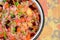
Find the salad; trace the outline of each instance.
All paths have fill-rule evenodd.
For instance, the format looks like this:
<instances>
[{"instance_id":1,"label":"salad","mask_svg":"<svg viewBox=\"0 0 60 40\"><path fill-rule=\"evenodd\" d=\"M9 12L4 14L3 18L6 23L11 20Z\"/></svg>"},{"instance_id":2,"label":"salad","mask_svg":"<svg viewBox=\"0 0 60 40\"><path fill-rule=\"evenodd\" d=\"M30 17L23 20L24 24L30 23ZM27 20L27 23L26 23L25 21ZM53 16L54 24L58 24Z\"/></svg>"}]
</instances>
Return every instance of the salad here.
<instances>
[{"instance_id":1,"label":"salad","mask_svg":"<svg viewBox=\"0 0 60 40\"><path fill-rule=\"evenodd\" d=\"M29 40L35 35L39 28L40 21L41 21L39 12L37 7L34 2L31 1L33 0L2 0L0 3L0 40Z\"/></svg>"}]
</instances>

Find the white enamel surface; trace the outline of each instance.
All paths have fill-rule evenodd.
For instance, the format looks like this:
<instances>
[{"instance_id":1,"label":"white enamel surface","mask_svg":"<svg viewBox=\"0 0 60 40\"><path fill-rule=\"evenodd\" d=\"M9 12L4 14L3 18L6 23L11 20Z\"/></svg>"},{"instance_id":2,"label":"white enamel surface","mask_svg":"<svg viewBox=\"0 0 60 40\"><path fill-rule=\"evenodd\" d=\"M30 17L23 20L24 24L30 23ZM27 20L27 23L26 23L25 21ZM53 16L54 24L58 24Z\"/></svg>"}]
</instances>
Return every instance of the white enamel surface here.
<instances>
[{"instance_id":1,"label":"white enamel surface","mask_svg":"<svg viewBox=\"0 0 60 40\"><path fill-rule=\"evenodd\" d=\"M43 14L42 10L40 6L36 1L37 0L33 0L31 1L35 2L37 6L40 13L41 19L41 23L39 29L36 34L31 40L33 40L38 34L41 30L43 23Z\"/></svg>"},{"instance_id":2,"label":"white enamel surface","mask_svg":"<svg viewBox=\"0 0 60 40\"><path fill-rule=\"evenodd\" d=\"M1 3L3 0L0 0Z\"/></svg>"}]
</instances>

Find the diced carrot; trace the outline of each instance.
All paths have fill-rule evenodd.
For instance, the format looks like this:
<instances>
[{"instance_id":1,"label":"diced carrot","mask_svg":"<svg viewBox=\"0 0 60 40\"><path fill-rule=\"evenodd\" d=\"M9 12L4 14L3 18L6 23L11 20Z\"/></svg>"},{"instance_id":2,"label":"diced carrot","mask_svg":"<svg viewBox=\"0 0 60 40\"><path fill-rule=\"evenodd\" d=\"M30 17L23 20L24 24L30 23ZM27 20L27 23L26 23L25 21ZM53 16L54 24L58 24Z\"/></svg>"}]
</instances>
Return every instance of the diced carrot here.
<instances>
[{"instance_id":1,"label":"diced carrot","mask_svg":"<svg viewBox=\"0 0 60 40\"><path fill-rule=\"evenodd\" d=\"M15 20L16 24L20 23L20 21L21 20L17 19Z\"/></svg>"},{"instance_id":2,"label":"diced carrot","mask_svg":"<svg viewBox=\"0 0 60 40\"><path fill-rule=\"evenodd\" d=\"M21 11L19 10L17 10L13 13L16 14L17 14Z\"/></svg>"},{"instance_id":3,"label":"diced carrot","mask_svg":"<svg viewBox=\"0 0 60 40\"><path fill-rule=\"evenodd\" d=\"M0 32L2 32L3 31L2 26L0 23Z\"/></svg>"},{"instance_id":4,"label":"diced carrot","mask_svg":"<svg viewBox=\"0 0 60 40\"><path fill-rule=\"evenodd\" d=\"M32 17L27 17L26 21L28 21L32 20Z\"/></svg>"},{"instance_id":5,"label":"diced carrot","mask_svg":"<svg viewBox=\"0 0 60 40\"><path fill-rule=\"evenodd\" d=\"M17 29L17 33L19 33L20 32L20 28L18 27Z\"/></svg>"},{"instance_id":6,"label":"diced carrot","mask_svg":"<svg viewBox=\"0 0 60 40\"><path fill-rule=\"evenodd\" d=\"M15 10L18 12L20 12L20 10Z\"/></svg>"},{"instance_id":7,"label":"diced carrot","mask_svg":"<svg viewBox=\"0 0 60 40\"><path fill-rule=\"evenodd\" d=\"M9 6L8 2L5 3L5 8L8 8Z\"/></svg>"},{"instance_id":8,"label":"diced carrot","mask_svg":"<svg viewBox=\"0 0 60 40\"><path fill-rule=\"evenodd\" d=\"M2 25L0 23L0 37L3 37L4 35L3 28L2 30Z\"/></svg>"},{"instance_id":9,"label":"diced carrot","mask_svg":"<svg viewBox=\"0 0 60 40\"><path fill-rule=\"evenodd\" d=\"M9 33L10 32L10 28L8 28Z\"/></svg>"},{"instance_id":10,"label":"diced carrot","mask_svg":"<svg viewBox=\"0 0 60 40\"><path fill-rule=\"evenodd\" d=\"M21 18L21 22L24 22L25 20L25 18Z\"/></svg>"},{"instance_id":11,"label":"diced carrot","mask_svg":"<svg viewBox=\"0 0 60 40\"><path fill-rule=\"evenodd\" d=\"M9 32L7 32L7 37L8 35L9 40L16 40L15 36L14 36Z\"/></svg>"},{"instance_id":12,"label":"diced carrot","mask_svg":"<svg viewBox=\"0 0 60 40\"><path fill-rule=\"evenodd\" d=\"M25 40L30 40L30 34L28 34Z\"/></svg>"},{"instance_id":13,"label":"diced carrot","mask_svg":"<svg viewBox=\"0 0 60 40\"><path fill-rule=\"evenodd\" d=\"M24 8L23 12L26 12L28 8L28 6L24 6Z\"/></svg>"},{"instance_id":14,"label":"diced carrot","mask_svg":"<svg viewBox=\"0 0 60 40\"><path fill-rule=\"evenodd\" d=\"M20 4L16 7L19 9L22 7Z\"/></svg>"},{"instance_id":15,"label":"diced carrot","mask_svg":"<svg viewBox=\"0 0 60 40\"><path fill-rule=\"evenodd\" d=\"M36 31L38 29L35 27L33 27L33 30Z\"/></svg>"},{"instance_id":16,"label":"diced carrot","mask_svg":"<svg viewBox=\"0 0 60 40\"><path fill-rule=\"evenodd\" d=\"M26 19L24 18L19 18L21 19L16 19L16 21L17 23L26 21Z\"/></svg>"},{"instance_id":17,"label":"diced carrot","mask_svg":"<svg viewBox=\"0 0 60 40\"><path fill-rule=\"evenodd\" d=\"M4 33L3 31L0 35L0 37L4 37Z\"/></svg>"},{"instance_id":18,"label":"diced carrot","mask_svg":"<svg viewBox=\"0 0 60 40\"><path fill-rule=\"evenodd\" d=\"M24 18L19 18L21 19L16 19L15 21L17 25L20 25L18 24L26 21L26 19Z\"/></svg>"},{"instance_id":19,"label":"diced carrot","mask_svg":"<svg viewBox=\"0 0 60 40\"><path fill-rule=\"evenodd\" d=\"M0 12L0 19L2 15Z\"/></svg>"},{"instance_id":20,"label":"diced carrot","mask_svg":"<svg viewBox=\"0 0 60 40\"><path fill-rule=\"evenodd\" d=\"M28 29L27 23L23 23L22 25L23 25L24 30Z\"/></svg>"},{"instance_id":21,"label":"diced carrot","mask_svg":"<svg viewBox=\"0 0 60 40\"><path fill-rule=\"evenodd\" d=\"M11 35L10 40L16 40L16 39L13 35L12 37Z\"/></svg>"},{"instance_id":22,"label":"diced carrot","mask_svg":"<svg viewBox=\"0 0 60 40\"><path fill-rule=\"evenodd\" d=\"M19 21L19 19L14 20L16 21L17 24Z\"/></svg>"},{"instance_id":23,"label":"diced carrot","mask_svg":"<svg viewBox=\"0 0 60 40\"><path fill-rule=\"evenodd\" d=\"M22 22L21 21L20 19L16 19L15 21L17 26L18 25Z\"/></svg>"}]
</instances>

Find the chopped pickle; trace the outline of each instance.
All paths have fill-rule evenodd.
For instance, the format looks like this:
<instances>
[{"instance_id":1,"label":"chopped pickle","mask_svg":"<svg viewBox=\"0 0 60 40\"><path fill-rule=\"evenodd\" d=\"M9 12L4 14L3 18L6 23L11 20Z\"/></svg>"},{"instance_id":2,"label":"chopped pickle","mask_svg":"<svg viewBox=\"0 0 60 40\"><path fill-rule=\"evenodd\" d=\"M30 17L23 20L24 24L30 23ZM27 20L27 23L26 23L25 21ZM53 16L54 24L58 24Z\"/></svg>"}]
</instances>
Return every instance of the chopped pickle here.
<instances>
[{"instance_id":1,"label":"chopped pickle","mask_svg":"<svg viewBox=\"0 0 60 40\"><path fill-rule=\"evenodd\" d=\"M2 0L5 2L6 2L6 0Z\"/></svg>"},{"instance_id":2,"label":"chopped pickle","mask_svg":"<svg viewBox=\"0 0 60 40\"><path fill-rule=\"evenodd\" d=\"M27 10L27 15L30 16L31 16L33 12L32 11L29 7Z\"/></svg>"},{"instance_id":3,"label":"chopped pickle","mask_svg":"<svg viewBox=\"0 0 60 40\"><path fill-rule=\"evenodd\" d=\"M11 15L11 18L15 18L15 16L12 12L10 15Z\"/></svg>"},{"instance_id":4,"label":"chopped pickle","mask_svg":"<svg viewBox=\"0 0 60 40\"><path fill-rule=\"evenodd\" d=\"M3 33L1 32L0 32L1 35Z\"/></svg>"},{"instance_id":5,"label":"chopped pickle","mask_svg":"<svg viewBox=\"0 0 60 40\"><path fill-rule=\"evenodd\" d=\"M26 35L26 32L24 31L21 32L23 33L21 34Z\"/></svg>"},{"instance_id":6,"label":"chopped pickle","mask_svg":"<svg viewBox=\"0 0 60 40\"><path fill-rule=\"evenodd\" d=\"M16 28L14 27L11 29L13 34L15 33Z\"/></svg>"},{"instance_id":7,"label":"chopped pickle","mask_svg":"<svg viewBox=\"0 0 60 40\"><path fill-rule=\"evenodd\" d=\"M15 2L15 6L18 6L19 2Z\"/></svg>"},{"instance_id":8,"label":"chopped pickle","mask_svg":"<svg viewBox=\"0 0 60 40\"><path fill-rule=\"evenodd\" d=\"M6 40L7 36L5 31L4 34L4 39Z\"/></svg>"},{"instance_id":9,"label":"chopped pickle","mask_svg":"<svg viewBox=\"0 0 60 40\"><path fill-rule=\"evenodd\" d=\"M18 13L18 17L19 17L24 13L20 12Z\"/></svg>"}]
</instances>

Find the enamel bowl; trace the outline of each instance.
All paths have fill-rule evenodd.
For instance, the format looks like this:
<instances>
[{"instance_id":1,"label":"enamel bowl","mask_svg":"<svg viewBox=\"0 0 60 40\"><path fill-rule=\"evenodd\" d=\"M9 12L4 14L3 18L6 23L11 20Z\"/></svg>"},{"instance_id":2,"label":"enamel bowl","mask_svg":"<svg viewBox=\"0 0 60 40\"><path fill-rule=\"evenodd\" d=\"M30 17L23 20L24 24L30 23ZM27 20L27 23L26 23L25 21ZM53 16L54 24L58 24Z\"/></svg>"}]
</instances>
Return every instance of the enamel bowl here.
<instances>
[{"instance_id":1,"label":"enamel bowl","mask_svg":"<svg viewBox=\"0 0 60 40\"><path fill-rule=\"evenodd\" d=\"M36 40L41 33L44 25L44 13L42 8L39 2L37 1L39 0L32 0L36 5L40 13L41 22L40 23L39 28L36 34L31 40ZM1 3L3 0L0 0Z\"/></svg>"},{"instance_id":2,"label":"enamel bowl","mask_svg":"<svg viewBox=\"0 0 60 40\"><path fill-rule=\"evenodd\" d=\"M44 13L42 8L39 2L37 1L39 0L32 0L36 5L40 13L41 21L41 22L39 26L39 28L36 34L31 40L36 40L41 33L44 25Z\"/></svg>"}]
</instances>

